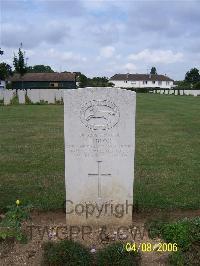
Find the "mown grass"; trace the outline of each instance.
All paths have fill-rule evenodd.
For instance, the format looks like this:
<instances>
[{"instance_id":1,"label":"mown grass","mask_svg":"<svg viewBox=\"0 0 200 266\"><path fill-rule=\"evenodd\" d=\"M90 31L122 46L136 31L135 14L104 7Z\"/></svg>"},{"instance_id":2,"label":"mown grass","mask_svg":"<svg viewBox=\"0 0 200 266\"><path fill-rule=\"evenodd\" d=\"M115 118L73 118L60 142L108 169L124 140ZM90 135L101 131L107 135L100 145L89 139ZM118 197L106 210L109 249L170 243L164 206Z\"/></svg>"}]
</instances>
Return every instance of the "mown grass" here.
<instances>
[{"instance_id":1,"label":"mown grass","mask_svg":"<svg viewBox=\"0 0 200 266\"><path fill-rule=\"evenodd\" d=\"M200 127L200 98L189 96L155 95L147 94L137 94L136 139L135 177L134 198L142 208L200 208L200 139L199 135ZM64 145L63 122L63 106L57 105L39 105L15 106L0 106L0 208L2 209L18 198L26 203L30 202L40 209L57 209L62 207L65 198L64 177Z\"/></svg>"},{"instance_id":2,"label":"mown grass","mask_svg":"<svg viewBox=\"0 0 200 266\"><path fill-rule=\"evenodd\" d=\"M0 107L0 165L0 208L4 207L19 198L26 202L30 202L38 208L45 209L51 209L62 208L62 203L65 197L64 180L64 149L63 116L63 107L50 105L31 105L25 106L20 105L16 106L10 106Z\"/></svg>"},{"instance_id":3,"label":"mown grass","mask_svg":"<svg viewBox=\"0 0 200 266\"><path fill-rule=\"evenodd\" d=\"M138 201L140 206L147 208L199 208L200 204L200 139L199 135L200 127L200 120L199 116L200 108L200 98L196 97L159 95L138 95L137 99L136 144L136 163L135 176L134 199Z\"/></svg>"}]
</instances>

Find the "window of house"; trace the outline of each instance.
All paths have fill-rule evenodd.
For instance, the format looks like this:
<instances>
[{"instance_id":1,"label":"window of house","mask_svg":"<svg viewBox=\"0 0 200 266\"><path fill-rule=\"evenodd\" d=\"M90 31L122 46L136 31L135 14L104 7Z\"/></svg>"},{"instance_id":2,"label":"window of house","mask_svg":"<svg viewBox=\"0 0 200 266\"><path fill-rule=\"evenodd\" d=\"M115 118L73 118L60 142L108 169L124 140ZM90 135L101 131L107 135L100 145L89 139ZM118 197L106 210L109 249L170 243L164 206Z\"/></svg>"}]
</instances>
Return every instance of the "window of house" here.
<instances>
[{"instance_id":1,"label":"window of house","mask_svg":"<svg viewBox=\"0 0 200 266\"><path fill-rule=\"evenodd\" d=\"M149 82L147 81L143 81L143 84L147 84Z\"/></svg>"},{"instance_id":2,"label":"window of house","mask_svg":"<svg viewBox=\"0 0 200 266\"><path fill-rule=\"evenodd\" d=\"M158 85L162 85L162 81L158 81Z\"/></svg>"},{"instance_id":3,"label":"window of house","mask_svg":"<svg viewBox=\"0 0 200 266\"><path fill-rule=\"evenodd\" d=\"M58 87L58 83L50 83L50 87Z\"/></svg>"},{"instance_id":4,"label":"window of house","mask_svg":"<svg viewBox=\"0 0 200 266\"><path fill-rule=\"evenodd\" d=\"M169 81L166 81L166 85L169 85Z\"/></svg>"},{"instance_id":5,"label":"window of house","mask_svg":"<svg viewBox=\"0 0 200 266\"><path fill-rule=\"evenodd\" d=\"M155 84L155 81L152 81L153 84Z\"/></svg>"},{"instance_id":6,"label":"window of house","mask_svg":"<svg viewBox=\"0 0 200 266\"><path fill-rule=\"evenodd\" d=\"M127 83L127 81L124 81L124 83Z\"/></svg>"}]
</instances>

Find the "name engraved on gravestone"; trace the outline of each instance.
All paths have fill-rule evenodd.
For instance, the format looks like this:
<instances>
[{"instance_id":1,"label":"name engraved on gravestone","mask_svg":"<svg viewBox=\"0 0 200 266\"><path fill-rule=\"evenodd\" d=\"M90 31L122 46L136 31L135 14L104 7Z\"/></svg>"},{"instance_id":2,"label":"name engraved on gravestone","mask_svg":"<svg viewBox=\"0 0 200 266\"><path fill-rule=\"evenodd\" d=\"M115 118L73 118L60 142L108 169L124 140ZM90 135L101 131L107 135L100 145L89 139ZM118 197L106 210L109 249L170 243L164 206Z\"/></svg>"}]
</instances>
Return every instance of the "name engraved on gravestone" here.
<instances>
[{"instance_id":1,"label":"name engraved on gravestone","mask_svg":"<svg viewBox=\"0 0 200 266\"><path fill-rule=\"evenodd\" d=\"M94 174L93 172L93 174L89 173L88 176L97 176L98 178L98 198L101 198L102 194L101 193L101 177L104 176L111 176L111 174L107 174L101 173L101 165L102 161L97 161L98 167L98 173Z\"/></svg>"},{"instance_id":2,"label":"name engraved on gravestone","mask_svg":"<svg viewBox=\"0 0 200 266\"><path fill-rule=\"evenodd\" d=\"M124 140L124 143L119 145L118 142L116 145L116 140L121 138L120 137L119 133L112 133L109 131L105 131L101 130L95 131L91 130L90 133L84 134L86 133L81 133L79 137L80 137L82 145L74 145L72 144L66 145L66 150L67 148L71 154L72 152L75 156L79 157L83 155L87 157L94 157L94 153L98 151L99 154L104 154L108 153L112 155L114 157L120 157L118 156L128 157L132 151L134 147L129 143ZM91 140L93 140L92 142L88 144L89 140L93 139Z\"/></svg>"}]
</instances>

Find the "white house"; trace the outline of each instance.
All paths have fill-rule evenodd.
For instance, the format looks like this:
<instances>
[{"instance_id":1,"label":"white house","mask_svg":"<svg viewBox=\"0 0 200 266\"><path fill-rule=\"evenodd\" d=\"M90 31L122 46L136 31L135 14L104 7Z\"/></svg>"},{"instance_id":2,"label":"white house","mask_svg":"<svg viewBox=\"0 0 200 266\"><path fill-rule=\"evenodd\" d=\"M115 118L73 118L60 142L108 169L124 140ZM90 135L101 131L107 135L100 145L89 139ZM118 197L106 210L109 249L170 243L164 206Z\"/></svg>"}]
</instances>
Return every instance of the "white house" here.
<instances>
[{"instance_id":1,"label":"white house","mask_svg":"<svg viewBox=\"0 0 200 266\"><path fill-rule=\"evenodd\" d=\"M164 75L152 74L131 74L127 73L129 74L116 74L112 77L110 78L110 82L112 82L113 83L115 87L134 88L154 88L169 89L173 87L173 84L174 80Z\"/></svg>"}]
</instances>

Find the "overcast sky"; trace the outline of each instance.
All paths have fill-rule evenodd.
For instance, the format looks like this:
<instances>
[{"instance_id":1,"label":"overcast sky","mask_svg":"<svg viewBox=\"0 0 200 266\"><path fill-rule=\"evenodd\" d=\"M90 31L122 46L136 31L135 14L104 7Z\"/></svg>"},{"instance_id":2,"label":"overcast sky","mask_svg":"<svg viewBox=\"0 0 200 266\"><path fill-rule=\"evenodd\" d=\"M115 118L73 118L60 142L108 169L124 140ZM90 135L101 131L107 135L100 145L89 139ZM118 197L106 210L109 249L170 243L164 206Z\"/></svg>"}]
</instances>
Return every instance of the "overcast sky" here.
<instances>
[{"instance_id":1,"label":"overcast sky","mask_svg":"<svg viewBox=\"0 0 200 266\"><path fill-rule=\"evenodd\" d=\"M48 0L1 0L1 14L0 47L6 52L0 59L12 65L13 53L17 51L22 41L28 60L28 65L41 64L49 65L56 71L80 71L89 76L99 76L104 75L109 77L116 73L146 73L152 66L156 66L158 73L167 75L175 79L183 79L186 71L193 67L200 68L200 0L155 1L97 0L93 1L81 0Z\"/></svg>"}]
</instances>

